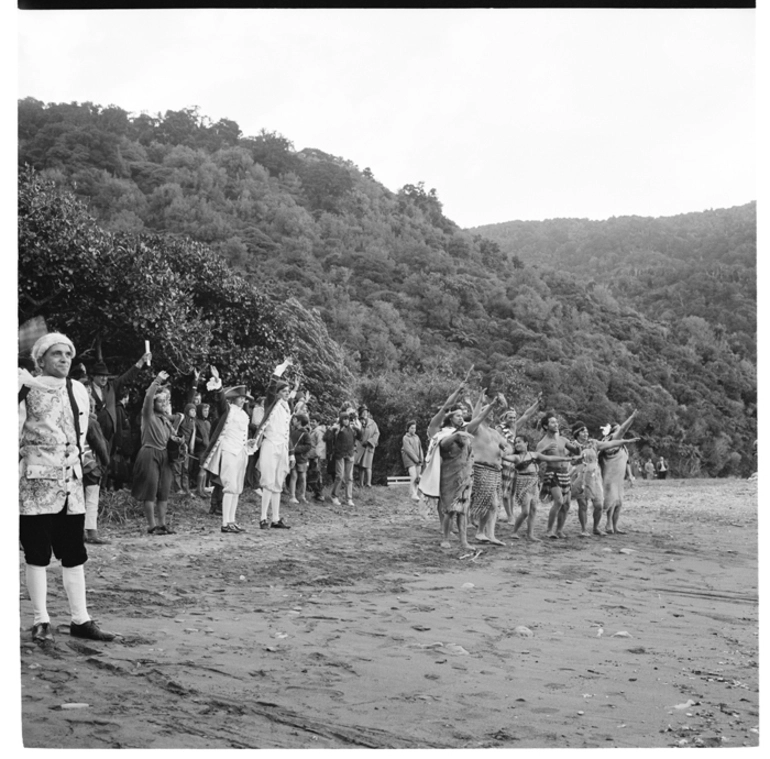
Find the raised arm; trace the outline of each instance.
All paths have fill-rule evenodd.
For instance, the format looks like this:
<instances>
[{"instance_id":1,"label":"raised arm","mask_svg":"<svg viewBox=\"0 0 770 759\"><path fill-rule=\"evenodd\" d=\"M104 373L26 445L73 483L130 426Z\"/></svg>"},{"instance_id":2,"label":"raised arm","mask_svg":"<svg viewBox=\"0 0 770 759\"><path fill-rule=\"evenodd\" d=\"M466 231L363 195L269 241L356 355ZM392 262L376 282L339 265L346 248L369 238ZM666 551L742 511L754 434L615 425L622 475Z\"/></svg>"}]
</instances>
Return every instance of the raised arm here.
<instances>
[{"instance_id":1,"label":"raised arm","mask_svg":"<svg viewBox=\"0 0 770 759\"><path fill-rule=\"evenodd\" d=\"M612 435L611 440L617 440L623 437L626 433L630 427L637 413L637 410L634 410L627 420L624 421L619 427Z\"/></svg>"},{"instance_id":2,"label":"raised arm","mask_svg":"<svg viewBox=\"0 0 770 759\"><path fill-rule=\"evenodd\" d=\"M530 420L539 408L542 397L542 392L539 392L534 402L523 412L521 416L517 418L515 429L517 432L521 424L522 426Z\"/></svg>"},{"instance_id":3,"label":"raised arm","mask_svg":"<svg viewBox=\"0 0 770 759\"><path fill-rule=\"evenodd\" d=\"M168 377L168 373L164 371L160 371L156 376L152 383L148 387L145 394L145 398L143 402L142 413L142 418L149 418L152 416L154 409L154 400L156 393L159 388Z\"/></svg>"},{"instance_id":4,"label":"raised arm","mask_svg":"<svg viewBox=\"0 0 770 759\"><path fill-rule=\"evenodd\" d=\"M276 386L279 380L281 380L285 371L292 363L292 358L287 358L275 368L270 378L265 394L265 398L264 407L266 410L272 407L276 400L277 396Z\"/></svg>"},{"instance_id":5,"label":"raised arm","mask_svg":"<svg viewBox=\"0 0 770 759\"><path fill-rule=\"evenodd\" d=\"M572 462L574 463L582 459L582 454L571 456L560 456L548 455L538 452L533 452L532 457L539 461L552 462Z\"/></svg>"},{"instance_id":6,"label":"raised arm","mask_svg":"<svg viewBox=\"0 0 770 759\"><path fill-rule=\"evenodd\" d=\"M192 373L186 396L186 404L193 403L195 395L197 391L198 384L200 377L200 372L196 369L194 367Z\"/></svg>"},{"instance_id":7,"label":"raised arm","mask_svg":"<svg viewBox=\"0 0 770 759\"><path fill-rule=\"evenodd\" d=\"M613 440L615 439L604 441L597 441L596 446L596 450L599 451L617 447L626 444L639 442L640 438L636 437L637 438Z\"/></svg>"},{"instance_id":8,"label":"raised arm","mask_svg":"<svg viewBox=\"0 0 770 759\"><path fill-rule=\"evenodd\" d=\"M141 358L124 373L115 379L113 385L116 396L120 396L124 385L133 380L138 374L144 364L149 360L151 360L151 352L149 352L144 354Z\"/></svg>"},{"instance_id":9,"label":"raised arm","mask_svg":"<svg viewBox=\"0 0 770 759\"><path fill-rule=\"evenodd\" d=\"M449 408L451 408L456 402L464 388L464 381L447 399L434 416L429 424L427 433L429 438L432 438L441 427L441 423Z\"/></svg>"},{"instance_id":10,"label":"raised arm","mask_svg":"<svg viewBox=\"0 0 770 759\"><path fill-rule=\"evenodd\" d=\"M478 398L472 408L471 414L472 418L476 418L481 412L484 407L484 401L486 397L486 388L481 390ZM497 401L497 397L493 400Z\"/></svg>"},{"instance_id":11,"label":"raised arm","mask_svg":"<svg viewBox=\"0 0 770 759\"><path fill-rule=\"evenodd\" d=\"M469 434L473 435L483 421L485 421L491 410L498 402L497 396L493 401L481 407L478 414L469 422L465 429Z\"/></svg>"}]
</instances>

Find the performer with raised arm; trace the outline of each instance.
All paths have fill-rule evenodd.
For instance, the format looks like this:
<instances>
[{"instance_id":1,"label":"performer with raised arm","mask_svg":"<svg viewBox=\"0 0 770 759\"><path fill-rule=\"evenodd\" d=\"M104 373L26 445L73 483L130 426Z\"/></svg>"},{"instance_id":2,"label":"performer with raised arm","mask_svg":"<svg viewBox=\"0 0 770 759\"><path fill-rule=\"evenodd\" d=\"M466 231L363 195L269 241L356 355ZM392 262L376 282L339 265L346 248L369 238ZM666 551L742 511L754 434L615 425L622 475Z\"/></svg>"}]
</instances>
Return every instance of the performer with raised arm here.
<instances>
[{"instance_id":1,"label":"performer with raised arm","mask_svg":"<svg viewBox=\"0 0 770 759\"><path fill-rule=\"evenodd\" d=\"M229 534L244 532L244 528L236 522L236 513L240 495L243 491L248 456L256 450L256 441L248 438L250 416L242 409L247 399L254 400L247 392L245 385L238 385L223 389L216 367L212 366L211 371L213 376L212 389L216 390L219 413L217 424L211 436L209 446L203 457L203 467L222 486L222 519L221 532Z\"/></svg>"},{"instance_id":2,"label":"performer with raised arm","mask_svg":"<svg viewBox=\"0 0 770 759\"><path fill-rule=\"evenodd\" d=\"M628 449L622 445L602 452L599 461L603 479L604 504L606 512L606 524L605 529L608 534L624 534L618 527L618 522L623 500L624 482L628 457ZM608 425L602 430L604 434L604 440L621 440L630 428L637 413L635 409L632 414L621 424Z\"/></svg>"},{"instance_id":3,"label":"performer with raised arm","mask_svg":"<svg viewBox=\"0 0 770 759\"><path fill-rule=\"evenodd\" d=\"M518 418L515 407L511 406L503 413L501 422L496 429L505 438L508 445L505 453L512 455L515 451L514 441L518 431L533 417L539 407L543 392L539 392L533 403ZM509 460L504 459L502 465L502 494L503 506L508 522L513 525L514 500L513 495L517 470Z\"/></svg>"},{"instance_id":4,"label":"performer with raised arm","mask_svg":"<svg viewBox=\"0 0 770 759\"><path fill-rule=\"evenodd\" d=\"M473 486L468 519L477 527L476 540L501 546L505 544L495 537L495 527L498 511L502 506L502 482L501 478L503 455L508 443L502 434L487 423L487 415L494 406L506 404L502 394L497 394L488 404L482 405L486 397L483 390L474 408L473 416L479 420L477 425L472 429L470 424L468 431L473 435ZM482 414L482 409L486 409L487 414Z\"/></svg>"},{"instance_id":5,"label":"performer with raised arm","mask_svg":"<svg viewBox=\"0 0 770 759\"><path fill-rule=\"evenodd\" d=\"M291 417L292 413L288 403L290 392L289 384L283 377L286 370L292 363L291 358L287 358L275 368L266 391L265 412L262 422L257 431L257 440L261 440L260 454L258 463L260 471L260 485L262 489L262 496L260 528L290 528L280 517L280 500L286 478L290 470L290 458L289 445ZM272 511L272 520L268 522L268 513Z\"/></svg>"},{"instance_id":6,"label":"performer with raised arm","mask_svg":"<svg viewBox=\"0 0 770 759\"><path fill-rule=\"evenodd\" d=\"M637 442L638 438L598 441L589 437L588 429L581 420L572 425L573 436L583 455L582 460L572 472L572 496L578 501L578 516L581 528L580 537L588 537L587 524L587 513L589 501L593 506L593 535L604 535L600 528L601 519L604 508L604 486L599 461L600 455L625 444Z\"/></svg>"}]
</instances>

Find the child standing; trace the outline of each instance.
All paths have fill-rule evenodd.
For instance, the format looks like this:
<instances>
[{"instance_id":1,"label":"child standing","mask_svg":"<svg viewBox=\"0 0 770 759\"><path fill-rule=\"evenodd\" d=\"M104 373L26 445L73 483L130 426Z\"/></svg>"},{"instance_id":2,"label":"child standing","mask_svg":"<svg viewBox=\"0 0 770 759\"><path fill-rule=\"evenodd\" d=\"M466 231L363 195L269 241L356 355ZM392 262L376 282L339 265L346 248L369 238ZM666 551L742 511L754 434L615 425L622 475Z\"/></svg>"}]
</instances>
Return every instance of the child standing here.
<instances>
[{"instance_id":1,"label":"child standing","mask_svg":"<svg viewBox=\"0 0 770 759\"><path fill-rule=\"evenodd\" d=\"M333 505L340 505L339 492L344 489L348 506L355 506L352 499L353 481L353 471L356 442L361 436L361 424L357 421L352 425L350 416L348 412L341 412L337 422L327 431L325 439L335 461L335 477L331 492Z\"/></svg>"}]
</instances>

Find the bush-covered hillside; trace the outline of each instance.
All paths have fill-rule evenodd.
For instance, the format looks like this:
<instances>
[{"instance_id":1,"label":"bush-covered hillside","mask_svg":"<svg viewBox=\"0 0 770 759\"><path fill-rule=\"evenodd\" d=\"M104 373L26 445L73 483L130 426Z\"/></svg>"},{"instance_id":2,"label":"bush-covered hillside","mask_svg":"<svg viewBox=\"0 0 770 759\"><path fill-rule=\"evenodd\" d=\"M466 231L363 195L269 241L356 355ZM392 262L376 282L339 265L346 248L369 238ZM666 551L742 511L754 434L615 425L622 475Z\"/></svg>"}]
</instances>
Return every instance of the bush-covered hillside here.
<instances>
[{"instance_id":1,"label":"bush-covered hillside","mask_svg":"<svg viewBox=\"0 0 770 759\"><path fill-rule=\"evenodd\" d=\"M690 317L702 319L742 357L756 358L756 202L739 207L704 211L662 218L614 217L604 222L576 219L556 219L539 222L512 221L476 228L475 232L496 241L509 257L531 264L567 271L580 279L605 284L617 299L675 328L680 320ZM701 323L690 319L690 325Z\"/></svg>"},{"instance_id":2,"label":"bush-covered hillside","mask_svg":"<svg viewBox=\"0 0 770 759\"><path fill-rule=\"evenodd\" d=\"M453 384L473 365L475 385L503 391L519 409L543 390L543 406L557 409L567 423L581 417L592 429L639 409L635 431L644 437L639 453L667 455L677 475L747 474L755 468L756 400L754 252L756 236L753 206L661 219L566 220L510 223L521 232L515 244L462 229L445 217L436 192L417 182L392 193L370 171L316 149L295 150L289 139L271 131L244 137L235 121L211 122L193 109L153 116L89 104L48 104L29 98L19 102L19 164L35 171L21 171L21 216L27 206L84 203L77 217L101 243L92 247L87 238L71 241L105 277L117 255L125 287L115 292L111 313L120 313L120 298L132 291L129 259L141 250L182 279L195 304L189 313L206 333L196 343L182 313L173 312L181 333L169 328L160 337L163 354L182 370L211 361L258 384L285 341L301 361L310 389L323 398L320 412L329 413L350 394L369 405L383 432L382 454L376 460L375 474L401 473L398 452L407 419L417 417L421 430ZM55 262L66 226L37 229L31 237L24 221L20 246L20 319L41 314L74 330L80 308L77 289L61 290L62 267L34 268L35 252L41 244ZM252 336L221 292L194 299L219 278L250 303L263 300L273 345L253 361ZM118 340L117 322L87 318L78 326L87 344L110 346L117 364L138 357ZM141 310L132 305L137 340L164 321L143 321ZM220 319L207 344L209 320ZM24 291L29 277L35 277L34 294ZM228 340L238 347L228 364ZM260 321L255 309L248 330Z\"/></svg>"}]
</instances>

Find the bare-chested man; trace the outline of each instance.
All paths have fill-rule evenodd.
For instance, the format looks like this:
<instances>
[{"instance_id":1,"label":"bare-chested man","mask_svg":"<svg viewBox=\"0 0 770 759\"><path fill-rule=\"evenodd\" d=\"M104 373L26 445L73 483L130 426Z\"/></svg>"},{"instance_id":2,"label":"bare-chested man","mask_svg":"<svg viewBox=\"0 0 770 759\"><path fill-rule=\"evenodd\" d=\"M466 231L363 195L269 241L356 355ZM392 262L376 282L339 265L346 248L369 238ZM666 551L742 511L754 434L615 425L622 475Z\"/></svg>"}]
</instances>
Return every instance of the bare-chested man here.
<instances>
[{"instance_id":1,"label":"bare-chested man","mask_svg":"<svg viewBox=\"0 0 770 759\"><path fill-rule=\"evenodd\" d=\"M547 462L543 490L549 493L553 501L548 518L547 537L553 539L566 537L563 530L570 504L571 486L570 469L572 465L568 462ZM559 434L559 420L553 412L547 412L540 422L540 426L546 433L536 446L536 451L551 456L565 457L567 453L579 455L580 451L576 444Z\"/></svg>"},{"instance_id":2,"label":"bare-chested man","mask_svg":"<svg viewBox=\"0 0 770 759\"><path fill-rule=\"evenodd\" d=\"M604 485L599 463L599 453L605 451L619 447L627 443L636 442L639 438L598 441L589 437L588 429L581 420L572 424L572 432L577 444L583 452L583 458L581 462L572 472L572 495L578 502L578 516L581 528L580 537L588 537L587 524L587 514L589 501L593 506L593 534L599 536L604 535L600 528L601 519L604 508Z\"/></svg>"},{"instance_id":3,"label":"bare-chested man","mask_svg":"<svg viewBox=\"0 0 770 759\"><path fill-rule=\"evenodd\" d=\"M470 521L477 526L476 539L480 542L503 546L504 543L495 537L495 528L498 510L502 502L502 456L507 447L507 442L504 436L487 422L487 416L493 407L504 403L504 398L499 394L489 403L483 406L484 392L474 408L474 417L480 421L474 429L467 429L473 436L473 487L469 515Z\"/></svg>"}]
</instances>

